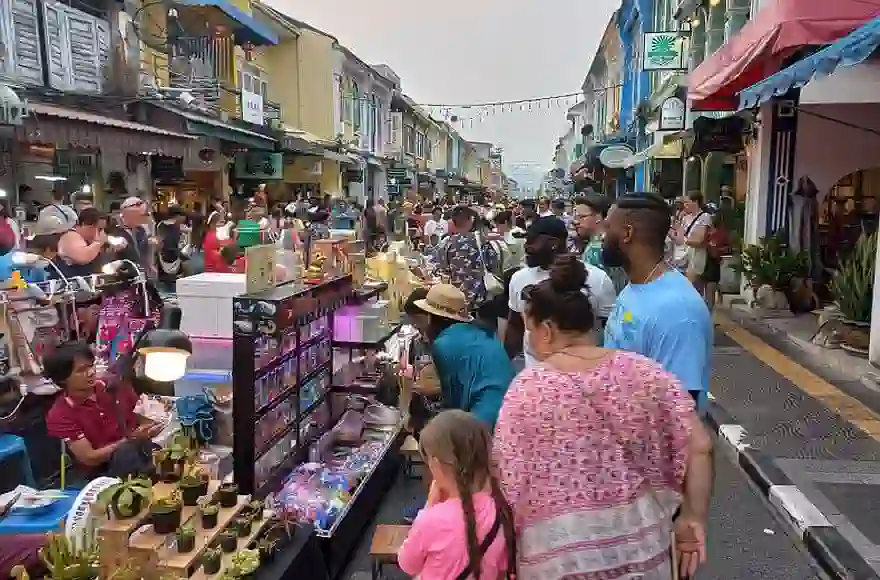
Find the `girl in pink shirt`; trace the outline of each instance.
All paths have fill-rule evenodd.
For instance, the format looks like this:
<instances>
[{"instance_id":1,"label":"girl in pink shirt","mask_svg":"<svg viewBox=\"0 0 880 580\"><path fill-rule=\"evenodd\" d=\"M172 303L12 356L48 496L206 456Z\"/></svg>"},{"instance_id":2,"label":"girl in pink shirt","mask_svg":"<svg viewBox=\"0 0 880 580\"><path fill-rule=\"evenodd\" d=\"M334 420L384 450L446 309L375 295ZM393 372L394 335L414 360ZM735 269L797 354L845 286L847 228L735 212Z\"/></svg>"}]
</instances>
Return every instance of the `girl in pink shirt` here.
<instances>
[{"instance_id":1,"label":"girl in pink shirt","mask_svg":"<svg viewBox=\"0 0 880 580\"><path fill-rule=\"evenodd\" d=\"M433 479L426 506L415 519L408 536L398 553L398 565L406 573L421 580L502 580L513 577L516 559L515 550L516 541L512 512L490 470L491 436L484 423L469 413L458 410L448 410L437 415L421 432L420 443L421 451Z\"/></svg>"}]
</instances>

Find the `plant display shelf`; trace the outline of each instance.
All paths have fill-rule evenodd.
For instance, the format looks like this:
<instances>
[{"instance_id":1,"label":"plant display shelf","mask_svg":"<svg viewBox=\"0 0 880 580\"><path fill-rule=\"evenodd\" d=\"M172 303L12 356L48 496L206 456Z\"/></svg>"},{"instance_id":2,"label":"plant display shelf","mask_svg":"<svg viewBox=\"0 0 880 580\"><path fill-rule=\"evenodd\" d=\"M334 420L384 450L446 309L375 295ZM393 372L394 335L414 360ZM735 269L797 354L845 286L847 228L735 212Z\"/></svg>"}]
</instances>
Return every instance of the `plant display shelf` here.
<instances>
[{"instance_id":1,"label":"plant display shelf","mask_svg":"<svg viewBox=\"0 0 880 580\"><path fill-rule=\"evenodd\" d=\"M269 523L269 518L265 517L258 522L254 522L253 528L248 536L242 538L238 538L236 550L230 553L223 553L220 568L216 574L210 575L205 574L204 570L200 567L195 571L190 580L207 580L211 578L220 578L226 569L231 567L233 557L241 550L249 547L266 530ZM200 554L204 546L197 546L197 549Z\"/></svg>"},{"instance_id":2,"label":"plant display shelf","mask_svg":"<svg viewBox=\"0 0 880 580\"><path fill-rule=\"evenodd\" d=\"M156 534L149 522L149 506L145 507L138 515L131 518L104 520L97 528L101 566L106 577L110 577L115 569L131 564L141 571L141 577L145 580L158 580L162 578L188 578L197 572L200 577L205 576L200 569L200 556L205 547L215 542L219 535L248 504L251 497L239 494L237 506L219 509L216 526L210 530L202 529L198 507L192 506L182 506L181 525L189 523L196 531L195 548L187 553L178 553L173 534L165 535ZM262 532L268 522L265 518L255 523L248 537L238 539L237 550L245 547ZM172 484L157 483L153 488L154 498L168 495L176 487ZM220 481L210 481L208 496L214 496L220 485Z\"/></svg>"}]
</instances>

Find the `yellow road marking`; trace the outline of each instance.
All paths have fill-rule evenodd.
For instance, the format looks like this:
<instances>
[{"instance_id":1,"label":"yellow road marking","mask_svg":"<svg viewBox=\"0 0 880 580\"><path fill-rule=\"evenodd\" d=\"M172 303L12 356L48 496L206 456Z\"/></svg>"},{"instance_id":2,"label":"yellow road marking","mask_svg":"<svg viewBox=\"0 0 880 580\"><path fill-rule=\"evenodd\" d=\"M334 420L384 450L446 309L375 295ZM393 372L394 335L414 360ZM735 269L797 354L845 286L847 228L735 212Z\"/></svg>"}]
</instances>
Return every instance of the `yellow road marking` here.
<instances>
[{"instance_id":1,"label":"yellow road marking","mask_svg":"<svg viewBox=\"0 0 880 580\"><path fill-rule=\"evenodd\" d=\"M880 441L880 416L858 400L846 394L832 384L797 363L732 321L722 313L715 312L715 320L724 333L758 359L795 385L801 391L817 400L827 408L866 433L875 440Z\"/></svg>"}]
</instances>

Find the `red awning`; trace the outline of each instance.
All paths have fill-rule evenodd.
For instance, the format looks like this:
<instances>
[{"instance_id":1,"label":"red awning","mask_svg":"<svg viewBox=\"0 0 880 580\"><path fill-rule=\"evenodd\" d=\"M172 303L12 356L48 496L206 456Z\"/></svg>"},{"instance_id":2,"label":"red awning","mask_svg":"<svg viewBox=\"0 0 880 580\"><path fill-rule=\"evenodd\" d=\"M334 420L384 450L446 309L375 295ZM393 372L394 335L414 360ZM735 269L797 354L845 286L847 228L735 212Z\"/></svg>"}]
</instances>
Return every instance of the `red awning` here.
<instances>
[{"instance_id":1,"label":"red awning","mask_svg":"<svg viewBox=\"0 0 880 580\"><path fill-rule=\"evenodd\" d=\"M736 110L738 106L737 93L781 70L785 60L802 47L829 44L846 35L880 14L880 0L774 0L772 4L762 9L728 42L705 60L688 75L688 96L693 111Z\"/></svg>"}]
</instances>

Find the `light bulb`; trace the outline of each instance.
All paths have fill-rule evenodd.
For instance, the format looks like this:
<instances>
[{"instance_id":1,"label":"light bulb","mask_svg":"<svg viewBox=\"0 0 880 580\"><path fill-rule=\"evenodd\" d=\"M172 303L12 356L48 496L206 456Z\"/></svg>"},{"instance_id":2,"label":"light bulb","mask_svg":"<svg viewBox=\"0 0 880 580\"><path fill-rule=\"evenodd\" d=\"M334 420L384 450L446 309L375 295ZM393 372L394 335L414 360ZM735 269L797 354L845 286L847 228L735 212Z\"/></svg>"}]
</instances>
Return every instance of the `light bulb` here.
<instances>
[{"instance_id":1,"label":"light bulb","mask_svg":"<svg viewBox=\"0 0 880 580\"><path fill-rule=\"evenodd\" d=\"M153 351L145 354L144 374L149 379L160 382L171 382L182 378L186 372L187 361L190 355L186 351L171 350L166 351Z\"/></svg>"},{"instance_id":2,"label":"light bulb","mask_svg":"<svg viewBox=\"0 0 880 580\"><path fill-rule=\"evenodd\" d=\"M86 194L88 194L92 193L92 189L91 185L86 184L82 186L81 191Z\"/></svg>"}]
</instances>

